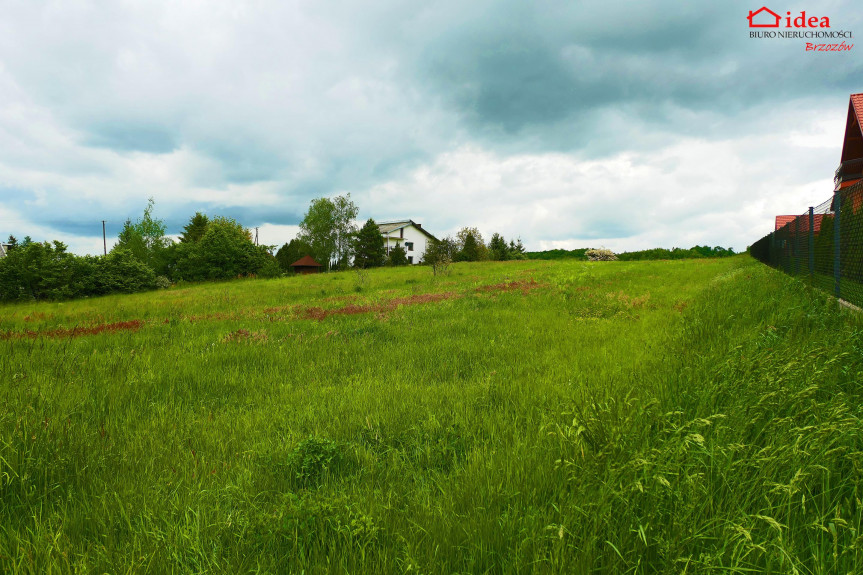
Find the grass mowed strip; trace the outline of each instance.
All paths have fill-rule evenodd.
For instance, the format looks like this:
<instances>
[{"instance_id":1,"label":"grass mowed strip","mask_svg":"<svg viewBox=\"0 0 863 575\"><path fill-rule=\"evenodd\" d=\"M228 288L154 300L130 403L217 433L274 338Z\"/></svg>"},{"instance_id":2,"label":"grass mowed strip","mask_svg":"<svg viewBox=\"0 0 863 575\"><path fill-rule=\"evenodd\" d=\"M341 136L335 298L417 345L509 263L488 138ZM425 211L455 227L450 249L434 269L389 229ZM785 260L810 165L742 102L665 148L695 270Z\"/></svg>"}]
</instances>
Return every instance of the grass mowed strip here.
<instances>
[{"instance_id":1,"label":"grass mowed strip","mask_svg":"<svg viewBox=\"0 0 863 575\"><path fill-rule=\"evenodd\" d=\"M0 572L96 572L519 573L524 572L685 573L856 573L863 568L861 527L863 320L783 274L744 257L666 262L523 262L456 264L449 276L434 278L426 267L189 286L154 293L0 307L0 373ZM98 329L136 321L135 329Z\"/></svg>"}]
</instances>

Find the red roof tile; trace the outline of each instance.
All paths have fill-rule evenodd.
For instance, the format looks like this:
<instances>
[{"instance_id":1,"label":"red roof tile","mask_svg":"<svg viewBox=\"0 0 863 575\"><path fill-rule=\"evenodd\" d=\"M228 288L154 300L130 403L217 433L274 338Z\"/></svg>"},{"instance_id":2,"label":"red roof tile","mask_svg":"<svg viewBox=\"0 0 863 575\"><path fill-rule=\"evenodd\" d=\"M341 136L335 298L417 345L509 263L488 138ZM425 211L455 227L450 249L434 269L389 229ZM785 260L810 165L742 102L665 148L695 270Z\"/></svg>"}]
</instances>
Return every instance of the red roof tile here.
<instances>
[{"instance_id":1,"label":"red roof tile","mask_svg":"<svg viewBox=\"0 0 863 575\"><path fill-rule=\"evenodd\" d=\"M778 230L784 226L788 223L794 220L798 216L794 215L780 215L775 217L775 230Z\"/></svg>"},{"instance_id":2,"label":"red roof tile","mask_svg":"<svg viewBox=\"0 0 863 575\"><path fill-rule=\"evenodd\" d=\"M851 103L857 118L858 125L863 125L860 120L863 120L863 92L858 94L851 94L850 99Z\"/></svg>"},{"instance_id":3,"label":"red roof tile","mask_svg":"<svg viewBox=\"0 0 863 575\"><path fill-rule=\"evenodd\" d=\"M791 231L795 233L807 233L809 220L808 214L803 214L798 216L794 215L786 215L776 216L775 230L777 230L799 218L797 230L792 229ZM813 214L814 233L818 234L820 231L824 214Z\"/></svg>"}]
</instances>

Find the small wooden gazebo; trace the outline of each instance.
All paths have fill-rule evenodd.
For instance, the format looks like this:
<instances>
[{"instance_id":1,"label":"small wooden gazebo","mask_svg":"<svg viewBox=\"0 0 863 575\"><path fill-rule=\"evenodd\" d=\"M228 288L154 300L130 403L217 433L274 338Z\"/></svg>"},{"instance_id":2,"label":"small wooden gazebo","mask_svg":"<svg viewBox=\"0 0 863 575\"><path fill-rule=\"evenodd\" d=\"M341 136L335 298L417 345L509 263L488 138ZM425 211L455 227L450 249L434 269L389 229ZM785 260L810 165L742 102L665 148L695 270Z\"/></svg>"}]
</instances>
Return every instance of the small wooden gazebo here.
<instances>
[{"instance_id":1,"label":"small wooden gazebo","mask_svg":"<svg viewBox=\"0 0 863 575\"><path fill-rule=\"evenodd\" d=\"M323 266L317 262L310 256L307 255L290 265L293 269L295 273L304 275L307 274L319 273Z\"/></svg>"}]
</instances>

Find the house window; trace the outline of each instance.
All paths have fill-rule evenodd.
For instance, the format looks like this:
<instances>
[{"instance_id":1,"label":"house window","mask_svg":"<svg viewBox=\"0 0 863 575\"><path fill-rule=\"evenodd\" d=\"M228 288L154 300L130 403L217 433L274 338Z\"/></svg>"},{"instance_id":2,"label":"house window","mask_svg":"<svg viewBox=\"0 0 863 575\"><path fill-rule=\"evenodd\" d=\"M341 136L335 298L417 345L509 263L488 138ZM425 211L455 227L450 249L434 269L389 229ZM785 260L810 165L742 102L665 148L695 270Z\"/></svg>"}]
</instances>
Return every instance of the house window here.
<instances>
[{"instance_id":1,"label":"house window","mask_svg":"<svg viewBox=\"0 0 863 575\"><path fill-rule=\"evenodd\" d=\"M413 251L413 246L414 246L413 242L405 242L405 245L407 249L407 251Z\"/></svg>"},{"instance_id":2,"label":"house window","mask_svg":"<svg viewBox=\"0 0 863 575\"><path fill-rule=\"evenodd\" d=\"M413 256L408 256L408 262L409 264L413 264Z\"/></svg>"}]
</instances>

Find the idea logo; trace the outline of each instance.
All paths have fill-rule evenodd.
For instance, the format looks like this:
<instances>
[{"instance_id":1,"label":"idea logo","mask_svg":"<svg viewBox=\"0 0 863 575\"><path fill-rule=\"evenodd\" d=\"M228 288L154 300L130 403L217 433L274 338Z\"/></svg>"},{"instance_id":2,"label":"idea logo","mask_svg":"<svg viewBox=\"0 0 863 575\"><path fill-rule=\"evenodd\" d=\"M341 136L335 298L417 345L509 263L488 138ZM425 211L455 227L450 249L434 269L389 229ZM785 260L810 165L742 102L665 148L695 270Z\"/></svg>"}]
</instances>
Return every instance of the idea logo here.
<instances>
[{"instance_id":1,"label":"idea logo","mask_svg":"<svg viewBox=\"0 0 863 575\"><path fill-rule=\"evenodd\" d=\"M828 17L811 16L807 17L806 12L802 11L794 18L789 10L784 17L764 6L759 9L754 11L749 11L748 19L750 28L779 28L784 24L784 28L830 28L830 23Z\"/></svg>"}]
</instances>

